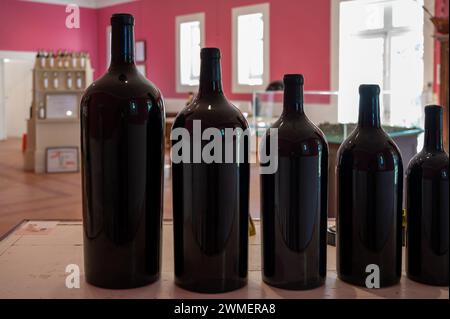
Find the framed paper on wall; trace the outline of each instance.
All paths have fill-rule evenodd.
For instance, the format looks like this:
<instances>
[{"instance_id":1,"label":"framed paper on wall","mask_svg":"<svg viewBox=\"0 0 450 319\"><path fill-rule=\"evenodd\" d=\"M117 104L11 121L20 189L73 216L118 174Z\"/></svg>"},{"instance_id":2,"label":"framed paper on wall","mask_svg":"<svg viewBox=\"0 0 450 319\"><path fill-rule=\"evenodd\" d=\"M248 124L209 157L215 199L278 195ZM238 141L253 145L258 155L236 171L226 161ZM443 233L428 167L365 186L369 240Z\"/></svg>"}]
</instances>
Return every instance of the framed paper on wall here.
<instances>
[{"instance_id":1,"label":"framed paper on wall","mask_svg":"<svg viewBox=\"0 0 450 319\"><path fill-rule=\"evenodd\" d=\"M146 58L146 43L144 40L140 40L135 42L135 61L138 62L144 62Z\"/></svg>"},{"instance_id":2,"label":"framed paper on wall","mask_svg":"<svg viewBox=\"0 0 450 319\"><path fill-rule=\"evenodd\" d=\"M46 149L46 173L56 173L79 172L79 166L78 147L50 147Z\"/></svg>"}]
</instances>

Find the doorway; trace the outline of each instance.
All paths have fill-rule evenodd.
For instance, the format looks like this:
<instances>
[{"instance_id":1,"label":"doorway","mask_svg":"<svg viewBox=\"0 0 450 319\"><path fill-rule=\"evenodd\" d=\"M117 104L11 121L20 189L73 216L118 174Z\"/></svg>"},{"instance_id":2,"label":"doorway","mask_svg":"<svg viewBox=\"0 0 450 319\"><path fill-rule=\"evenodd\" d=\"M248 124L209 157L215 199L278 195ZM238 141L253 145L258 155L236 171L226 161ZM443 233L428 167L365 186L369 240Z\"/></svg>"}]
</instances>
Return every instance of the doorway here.
<instances>
[{"instance_id":1,"label":"doorway","mask_svg":"<svg viewBox=\"0 0 450 319\"><path fill-rule=\"evenodd\" d=\"M32 72L35 60L35 52L11 51L0 51L0 140L4 140L7 138L14 138L21 137L26 131L26 119L29 118L29 112L32 101Z\"/></svg>"}]
</instances>

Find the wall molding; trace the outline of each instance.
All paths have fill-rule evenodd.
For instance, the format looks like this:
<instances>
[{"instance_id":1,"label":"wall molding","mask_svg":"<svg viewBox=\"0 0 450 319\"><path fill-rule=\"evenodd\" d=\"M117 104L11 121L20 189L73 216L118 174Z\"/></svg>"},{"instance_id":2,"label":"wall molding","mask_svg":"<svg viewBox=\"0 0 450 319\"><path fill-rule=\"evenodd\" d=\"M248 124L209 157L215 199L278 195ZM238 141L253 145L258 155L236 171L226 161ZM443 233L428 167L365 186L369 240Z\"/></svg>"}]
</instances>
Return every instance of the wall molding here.
<instances>
[{"instance_id":1,"label":"wall molding","mask_svg":"<svg viewBox=\"0 0 450 319\"><path fill-rule=\"evenodd\" d=\"M95 9L107 7L119 4L136 1L138 0L23 0L21 1L34 2L48 4L63 5L65 6L69 4L75 4L81 7L86 8L91 8Z\"/></svg>"}]
</instances>

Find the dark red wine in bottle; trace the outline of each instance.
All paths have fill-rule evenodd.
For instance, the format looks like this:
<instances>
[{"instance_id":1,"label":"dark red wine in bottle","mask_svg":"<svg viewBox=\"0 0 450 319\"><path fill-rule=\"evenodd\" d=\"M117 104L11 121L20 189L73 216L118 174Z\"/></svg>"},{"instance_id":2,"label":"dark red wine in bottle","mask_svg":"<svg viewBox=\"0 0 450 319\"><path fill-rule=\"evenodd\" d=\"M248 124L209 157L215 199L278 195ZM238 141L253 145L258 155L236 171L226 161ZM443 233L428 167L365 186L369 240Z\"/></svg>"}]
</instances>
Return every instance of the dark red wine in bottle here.
<instances>
[{"instance_id":1,"label":"dark red wine in bottle","mask_svg":"<svg viewBox=\"0 0 450 319\"><path fill-rule=\"evenodd\" d=\"M107 72L85 91L81 104L81 135L84 238L84 254L86 281L94 285L107 288L129 288L147 285L160 277L161 251L162 205L165 113L161 92L138 71L134 62L134 17L128 14L114 14L111 19L112 32L111 49L111 64Z\"/></svg>"},{"instance_id":2,"label":"dark red wine in bottle","mask_svg":"<svg viewBox=\"0 0 450 319\"><path fill-rule=\"evenodd\" d=\"M323 133L309 120L304 111L303 104L303 75L289 74L284 76L284 94L283 111L279 119L272 125L272 129L277 129L278 147L274 155L278 157L278 167L274 174L261 174L262 247L263 279L267 284L281 288L290 289L309 289L322 285L325 281L326 269L327 193L328 146ZM263 139L263 147L261 152L270 150L271 133L269 129Z\"/></svg>"},{"instance_id":3,"label":"dark red wine in bottle","mask_svg":"<svg viewBox=\"0 0 450 319\"><path fill-rule=\"evenodd\" d=\"M361 286L378 287L384 287L398 283L401 275L402 247L402 205L403 171L401 155L397 146L381 127L380 118L379 100L380 88L376 85L360 85L359 90L360 97L358 125L348 138L343 142L338 151L337 170L337 271L340 279L349 283Z\"/></svg>"},{"instance_id":4,"label":"dark red wine in bottle","mask_svg":"<svg viewBox=\"0 0 450 319\"><path fill-rule=\"evenodd\" d=\"M214 293L229 291L242 287L247 283L249 179L249 166L248 155L249 139L243 134L237 134L228 142L232 149L231 161L226 158L227 151L220 152L217 148L211 151L204 151L209 143L221 141L224 150L228 130L245 132L249 127L242 113L226 99L222 90L220 59L220 51L216 48L203 48L201 52L201 65L199 91L193 102L179 113L172 128L172 161L177 143L188 145L188 149L181 149L178 154L188 158L182 161L172 163L174 236L175 281L178 286L192 291ZM202 139L196 134L196 130L203 134L209 131L217 134ZM174 133L181 130L187 133L187 140L181 140ZM216 155L214 161L208 160L199 152Z\"/></svg>"},{"instance_id":5,"label":"dark red wine in bottle","mask_svg":"<svg viewBox=\"0 0 450 319\"><path fill-rule=\"evenodd\" d=\"M443 122L443 112L442 107L435 105L430 105L425 108L425 137L423 149L410 161L407 172L407 240L406 263L407 276L411 279L419 282L432 285L449 286L449 155L444 151L442 134Z\"/></svg>"}]
</instances>

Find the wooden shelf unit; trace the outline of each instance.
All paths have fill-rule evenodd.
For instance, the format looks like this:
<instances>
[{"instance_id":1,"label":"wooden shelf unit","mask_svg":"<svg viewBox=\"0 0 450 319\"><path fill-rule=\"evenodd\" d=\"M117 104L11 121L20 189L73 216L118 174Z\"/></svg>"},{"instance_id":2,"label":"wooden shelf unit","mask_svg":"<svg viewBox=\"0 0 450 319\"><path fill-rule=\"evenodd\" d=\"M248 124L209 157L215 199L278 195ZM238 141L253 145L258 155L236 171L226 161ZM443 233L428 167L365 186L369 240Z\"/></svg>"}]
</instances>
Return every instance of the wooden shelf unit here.
<instances>
[{"instance_id":1,"label":"wooden shelf unit","mask_svg":"<svg viewBox=\"0 0 450 319\"><path fill-rule=\"evenodd\" d=\"M80 130L79 107L82 95L87 86L93 81L93 70L88 56L84 57L84 67L81 67L80 54L77 60L68 64L64 67L48 67L48 61L41 62L42 57L37 57L33 71L33 100L31 108L30 117L27 121L27 143L24 155L24 169L28 171L32 171L36 173L46 173L46 149L52 147L80 147ZM47 97L50 95L75 95L77 100L76 111L71 115L65 118L47 118Z\"/></svg>"}]
</instances>

